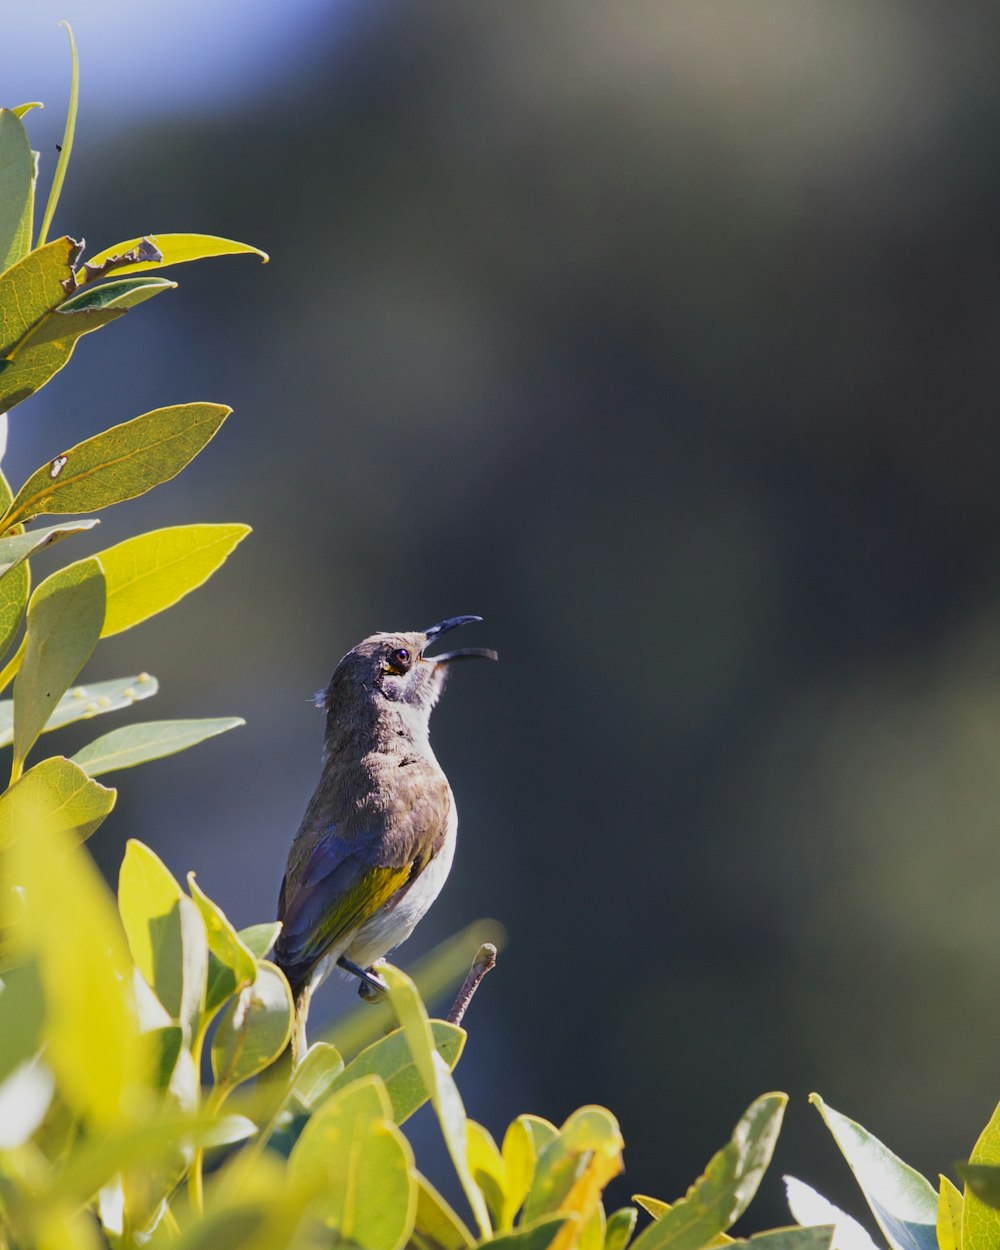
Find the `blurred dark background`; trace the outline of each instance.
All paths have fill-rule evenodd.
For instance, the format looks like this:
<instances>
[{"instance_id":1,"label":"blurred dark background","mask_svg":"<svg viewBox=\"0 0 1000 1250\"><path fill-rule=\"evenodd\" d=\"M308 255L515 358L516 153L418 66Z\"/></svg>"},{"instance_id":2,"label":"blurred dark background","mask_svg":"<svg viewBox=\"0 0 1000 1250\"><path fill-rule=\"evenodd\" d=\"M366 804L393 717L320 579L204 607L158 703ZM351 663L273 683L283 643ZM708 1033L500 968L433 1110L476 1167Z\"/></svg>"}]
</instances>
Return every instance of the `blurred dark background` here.
<instances>
[{"instance_id":1,"label":"blurred dark background","mask_svg":"<svg viewBox=\"0 0 1000 1250\"><path fill-rule=\"evenodd\" d=\"M816 1088L932 1177L966 1154L1000 1093L997 988L1000 977L1000 431L996 417L1000 258L1000 9L885 0L676 0L628 4L288 3L280 29L268 7L45 4L76 22L84 75L78 145L56 226L100 248L145 231L199 230L244 239L271 252L269 267L241 257L173 271L182 287L80 345L71 367L13 415L6 469L15 483L68 444L155 406L197 398L232 403L236 415L183 478L113 512L74 556L160 523L247 520L256 531L211 584L167 615L102 647L86 673L95 679L149 669L162 691L137 717L245 714L248 728L118 780L119 808L91 845L113 877L125 837L139 835L246 924L272 917L287 846L317 775L323 722L308 700L346 649L375 628L419 628L455 612L486 617L463 641L499 648L501 665L457 671L434 722L435 743L458 797L462 832L453 876L436 908L399 956L403 966L476 916L502 920L510 943L473 1006L461 1084L469 1111L496 1132L523 1109L559 1120L583 1101L609 1104L624 1126L628 1175L618 1191L678 1196L756 1093L779 1087L793 1094L784 1144L752 1223L785 1222L777 1173L789 1169L845 1201L851 1183L805 1093ZM61 31L43 15L22 19L2 49L6 104L42 95L50 109L28 121L51 171L68 78ZM318 1021L354 1004L339 982L319 996Z\"/></svg>"}]
</instances>

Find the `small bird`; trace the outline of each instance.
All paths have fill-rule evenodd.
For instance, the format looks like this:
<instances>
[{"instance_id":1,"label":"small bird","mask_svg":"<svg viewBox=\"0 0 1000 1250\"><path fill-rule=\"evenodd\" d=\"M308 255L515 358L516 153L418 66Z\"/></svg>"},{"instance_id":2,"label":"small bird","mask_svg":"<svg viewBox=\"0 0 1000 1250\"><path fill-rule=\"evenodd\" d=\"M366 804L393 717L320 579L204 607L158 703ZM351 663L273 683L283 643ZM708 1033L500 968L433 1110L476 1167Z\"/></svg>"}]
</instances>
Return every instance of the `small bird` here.
<instances>
[{"instance_id":1,"label":"small bird","mask_svg":"<svg viewBox=\"0 0 1000 1250\"><path fill-rule=\"evenodd\" d=\"M445 686L450 664L465 657L498 658L492 649L466 648L429 656L426 649L448 630L483 618L467 615L451 617L422 632L377 633L363 640L340 660L326 689L316 699L327 712L322 774L291 846L277 909L282 925L274 955L290 984L297 1013L292 1045L295 1062L305 1051L305 1027L311 995L336 966L360 978L359 994L377 998L386 987L371 966L408 937L438 895L450 871L455 849L457 816L453 793L429 743L429 717Z\"/></svg>"}]
</instances>

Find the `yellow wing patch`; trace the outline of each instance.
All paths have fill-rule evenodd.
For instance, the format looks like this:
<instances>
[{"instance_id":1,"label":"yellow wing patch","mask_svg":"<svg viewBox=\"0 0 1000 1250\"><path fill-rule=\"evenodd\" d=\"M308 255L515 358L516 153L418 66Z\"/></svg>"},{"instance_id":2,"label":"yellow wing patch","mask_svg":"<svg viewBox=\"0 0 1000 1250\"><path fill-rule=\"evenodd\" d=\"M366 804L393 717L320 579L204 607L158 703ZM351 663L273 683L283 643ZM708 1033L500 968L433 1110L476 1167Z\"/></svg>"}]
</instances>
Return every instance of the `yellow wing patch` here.
<instances>
[{"instance_id":1,"label":"yellow wing patch","mask_svg":"<svg viewBox=\"0 0 1000 1250\"><path fill-rule=\"evenodd\" d=\"M332 910L324 916L308 944L307 957L319 958L322 953L349 935L377 913L410 878L412 865L400 867L371 867L351 885Z\"/></svg>"}]
</instances>

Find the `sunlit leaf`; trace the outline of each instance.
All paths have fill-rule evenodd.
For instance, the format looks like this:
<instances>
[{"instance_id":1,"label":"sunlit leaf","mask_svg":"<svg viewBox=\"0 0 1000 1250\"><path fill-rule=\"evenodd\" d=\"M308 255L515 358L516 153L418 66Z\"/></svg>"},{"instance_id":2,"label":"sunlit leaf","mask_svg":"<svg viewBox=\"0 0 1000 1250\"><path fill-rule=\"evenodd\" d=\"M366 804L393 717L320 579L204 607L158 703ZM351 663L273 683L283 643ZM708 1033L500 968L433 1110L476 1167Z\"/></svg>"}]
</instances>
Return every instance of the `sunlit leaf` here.
<instances>
[{"instance_id":1,"label":"sunlit leaf","mask_svg":"<svg viewBox=\"0 0 1000 1250\"><path fill-rule=\"evenodd\" d=\"M507 1181L505 1165L495 1141L485 1128L472 1119L466 1119L467 1157L469 1168L486 1201L495 1226L499 1226L502 1219L503 1204Z\"/></svg>"},{"instance_id":2,"label":"sunlit leaf","mask_svg":"<svg viewBox=\"0 0 1000 1250\"><path fill-rule=\"evenodd\" d=\"M567 1225L559 1234L554 1245L560 1250L569 1250L588 1227L598 1207L604 1188L622 1169L623 1140L617 1121L604 1107L591 1106L582 1108L572 1114L558 1132L539 1154L531 1187L524 1205L522 1221L530 1223L544 1215L557 1212L579 1215L578 1223ZM603 1243L603 1228L598 1239Z\"/></svg>"},{"instance_id":3,"label":"sunlit leaf","mask_svg":"<svg viewBox=\"0 0 1000 1250\"><path fill-rule=\"evenodd\" d=\"M809 1099L818 1109L853 1172L880 1227L894 1250L937 1250L936 1228L937 1194L927 1179L901 1160L863 1127L825 1104L818 1095L812 1094Z\"/></svg>"},{"instance_id":4,"label":"sunlit leaf","mask_svg":"<svg viewBox=\"0 0 1000 1250\"><path fill-rule=\"evenodd\" d=\"M66 309L62 306L55 309L24 337L18 349L13 363L23 362L34 370L39 365L39 357L35 355L35 350L52 345L59 345L60 354L66 349L71 348L79 338L123 316L127 309L110 306L106 307L84 307L78 310ZM8 386L14 384L14 378L3 378ZM23 383L23 377L18 377L18 382ZM45 359L51 359L47 352Z\"/></svg>"},{"instance_id":5,"label":"sunlit leaf","mask_svg":"<svg viewBox=\"0 0 1000 1250\"><path fill-rule=\"evenodd\" d=\"M249 245L216 236L197 234L161 234L142 236L127 240L104 250L88 260L87 271L101 270L104 265L117 276L137 273L152 269L161 269L171 265L217 256L243 253L258 255L266 264L268 257L266 253ZM142 260L119 264L108 264L119 257L123 257L136 249L147 239L162 256L162 260Z\"/></svg>"},{"instance_id":6,"label":"sunlit leaf","mask_svg":"<svg viewBox=\"0 0 1000 1250\"><path fill-rule=\"evenodd\" d=\"M500 1235L491 1239L488 1244L492 1250L545 1250L554 1245L558 1236L565 1231L572 1231L577 1228L579 1221L578 1217L567 1217L563 1215L550 1215L520 1226L516 1231Z\"/></svg>"},{"instance_id":7,"label":"sunlit leaf","mask_svg":"<svg viewBox=\"0 0 1000 1250\"><path fill-rule=\"evenodd\" d=\"M56 1077L60 1093L77 1113L100 1125L108 1125L128 1114L133 1088L142 1074L147 1052L138 1030L131 998L131 961L111 896L86 851L70 835L42 823L34 835L18 837L6 851L12 878L22 886L25 905L18 931L21 948L37 958L48 1009L44 1031L47 1041L46 1057Z\"/></svg>"},{"instance_id":8,"label":"sunlit leaf","mask_svg":"<svg viewBox=\"0 0 1000 1250\"><path fill-rule=\"evenodd\" d=\"M370 1250L401 1250L413 1226L417 1197L411 1148L394 1124L389 1121L390 1104L384 1087L377 1077L366 1077L333 1094L307 1123L289 1158L289 1176L292 1182L321 1189L323 1197L317 1211L322 1221L338 1233L338 1240Z\"/></svg>"},{"instance_id":9,"label":"sunlit leaf","mask_svg":"<svg viewBox=\"0 0 1000 1250\"><path fill-rule=\"evenodd\" d=\"M183 1044L183 1031L179 1025L170 1024L145 1033L144 1038L151 1052L150 1070L152 1086L158 1090L163 1091L169 1087Z\"/></svg>"},{"instance_id":10,"label":"sunlit leaf","mask_svg":"<svg viewBox=\"0 0 1000 1250\"><path fill-rule=\"evenodd\" d=\"M961 1233L963 1206L963 1195L947 1177L939 1175L940 1184L936 1227L939 1250L961 1250ZM842 1250L835 1243L835 1250Z\"/></svg>"},{"instance_id":11,"label":"sunlit leaf","mask_svg":"<svg viewBox=\"0 0 1000 1250\"><path fill-rule=\"evenodd\" d=\"M317 1042L311 1046L294 1071L289 1093L306 1111L313 1112L332 1091L334 1081L344 1070L343 1060L336 1048L326 1042Z\"/></svg>"},{"instance_id":12,"label":"sunlit leaf","mask_svg":"<svg viewBox=\"0 0 1000 1250\"><path fill-rule=\"evenodd\" d=\"M242 524L195 524L165 528L139 535L98 553L107 582L107 606L102 637L108 637L128 629L171 606L202 584L220 567L235 548L250 532L250 527Z\"/></svg>"},{"instance_id":13,"label":"sunlit leaf","mask_svg":"<svg viewBox=\"0 0 1000 1250\"><path fill-rule=\"evenodd\" d=\"M832 1225L834 1229L833 1242L834 1250L877 1250L875 1243L861 1224L802 1181L786 1175L784 1179L789 1208L797 1223L803 1226Z\"/></svg>"},{"instance_id":14,"label":"sunlit leaf","mask_svg":"<svg viewBox=\"0 0 1000 1250\"><path fill-rule=\"evenodd\" d=\"M412 1240L417 1250L466 1250L473 1245L473 1238L465 1223L425 1177L417 1173L417 1200Z\"/></svg>"},{"instance_id":15,"label":"sunlit leaf","mask_svg":"<svg viewBox=\"0 0 1000 1250\"><path fill-rule=\"evenodd\" d=\"M633 1194L633 1200L654 1219L661 1219L671 1208L671 1204L659 1199L647 1195L637 1194Z\"/></svg>"},{"instance_id":16,"label":"sunlit leaf","mask_svg":"<svg viewBox=\"0 0 1000 1250\"><path fill-rule=\"evenodd\" d=\"M57 455L29 478L0 522L1 531L20 521L42 514L86 513L132 498L175 476L200 452L232 410L217 404L197 403L158 409L109 429Z\"/></svg>"},{"instance_id":17,"label":"sunlit leaf","mask_svg":"<svg viewBox=\"0 0 1000 1250\"><path fill-rule=\"evenodd\" d=\"M632 1243L632 1250L700 1250L718 1234L729 1228L744 1211L755 1193L772 1156L787 1101L787 1095L773 1093L757 1098L737 1124L730 1142L711 1159L704 1173L661 1219L646 1228Z\"/></svg>"},{"instance_id":18,"label":"sunlit leaf","mask_svg":"<svg viewBox=\"0 0 1000 1250\"><path fill-rule=\"evenodd\" d=\"M196 905L184 894L176 880L154 852L137 840L129 839L119 874L119 909L135 964L173 1020L182 1026L187 1042L194 1036L204 1006L208 964L208 943L204 921Z\"/></svg>"},{"instance_id":19,"label":"sunlit leaf","mask_svg":"<svg viewBox=\"0 0 1000 1250\"><path fill-rule=\"evenodd\" d=\"M90 656L100 635L105 612L105 584L100 562L92 558L66 566L48 577L36 589L29 600L24 656L15 680L13 724L14 776L62 697Z\"/></svg>"},{"instance_id":20,"label":"sunlit leaf","mask_svg":"<svg viewBox=\"0 0 1000 1250\"><path fill-rule=\"evenodd\" d=\"M5 270L23 258L30 251L34 200L35 166L26 131L18 115L12 110L2 109L0 113L0 271Z\"/></svg>"},{"instance_id":21,"label":"sunlit leaf","mask_svg":"<svg viewBox=\"0 0 1000 1250\"><path fill-rule=\"evenodd\" d=\"M0 538L0 579L26 559L67 536L94 528L100 522L96 519L66 522Z\"/></svg>"},{"instance_id":22,"label":"sunlit leaf","mask_svg":"<svg viewBox=\"0 0 1000 1250\"><path fill-rule=\"evenodd\" d=\"M12 1150L24 1145L41 1125L49 1109L55 1088L55 1083L51 1072L39 1054L24 1061L0 1082L0 1150Z\"/></svg>"},{"instance_id":23,"label":"sunlit leaf","mask_svg":"<svg viewBox=\"0 0 1000 1250\"><path fill-rule=\"evenodd\" d=\"M467 1160L466 1123L464 1107L447 1063L437 1054L429 1020L414 983L396 967L385 965L384 975L389 987L390 999L404 1032L423 1084L429 1092L454 1166L482 1237L488 1237L492 1231L488 1213L482 1194L470 1172Z\"/></svg>"},{"instance_id":24,"label":"sunlit leaf","mask_svg":"<svg viewBox=\"0 0 1000 1250\"><path fill-rule=\"evenodd\" d=\"M47 826L74 833L81 842L95 831L114 807L117 792L93 780L79 767L65 758L56 756L45 759L30 769L12 786L0 796L0 848L7 846L23 833L30 836L33 826L42 820Z\"/></svg>"},{"instance_id":25,"label":"sunlit leaf","mask_svg":"<svg viewBox=\"0 0 1000 1250\"><path fill-rule=\"evenodd\" d=\"M543 1118L530 1115L521 1115L511 1122L504 1136L501 1151L507 1174L507 1184L501 1222L502 1227L510 1228L530 1189L538 1156L558 1132L555 1126Z\"/></svg>"},{"instance_id":26,"label":"sunlit leaf","mask_svg":"<svg viewBox=\"0 0 1000 1250\"><path fill-rule=\"evenodd\" d=\"M210 954L205 1005L206 1012L211 1013L232 995L254 981L257 973L256 959L240 938L220 907L205 894L198 885L193 872L188 872L187 880L191 897L201 912L207 932Z\"/></svg>"},{"instance_id":27,"label":"sunlit leaf","mask_svg":"<svg viewBox=\"0 0 1000 1250\"><path fill-rule=\"evenodd\" d=\"M754 1250L831 1250L831 1241L834 1230L832 1225L810 1227L790 1227L774 1229L754 1235L745 1240L740 1239L732 1243L735 1247L748 1247Z\"/></svg>"},{"instance_id":28,"label":"sunlit leaf","mask_svg":"<svg viewBox=\"0 0 1000 1250\"><path fill-rule=\"evenodd\" d=\"M71 239L64 237L32 251L0 275L0 361L6 360L28 334L66 298L64 283L72 280L71 261L79 246Z\"/></svg>"},{"instance_id":29,"label":"sunlit leaf","mask_svg":"<svg viewBox=\"0 0 1000 1250\"><path fill-rule=\"evenodd\" d=\"M243 989L222 1015L214 1036L211 1053L213 1074L217 1085L222 1088L232 1088L260 1072L282 1053L290 1039L293 1016L291 993L284 977L274 965L265 961L259 961L255 983Z\"/></svg>"},{"instance_id":30,"label":"sunlit leaf","mask_svg":"<svg viewBox=\"0 0 1000 1250\"><path fill-rule=\"evenodd\" d=\"M39 244L44 244L58 205L74 142L79 96L79 63L75 40L72 29L68 22L61 21L69 40L71 60L71 70L70 89L67 117L48 199L39 232L38 239Z\"/></svg>"},{"instance_id":31,"label":"sunlit leaf","mask_svg":"<svg viewBox=\"0 0 1000 1250\"><path fill-rule=\"evenodd\" d=\"M632 1236L637 1222L638 1212L635 1207L628 1206L618 1209L607 1218L605 1233L604 1250L625 1250Z\"/></svg>"},{"instance_id":32,"label":"sunlit leaf","mask_svg":"<svg viewBox=\"0 0 1000 1250\"><path fill-rule=\"evenodd\" d=\"M143 673L136 675L73 687L63 695L43 728L43 733L47 733L71 723L129 707L135 702L151 697L158 691L158 683L155 677ZM13 738L13 700L0 700L0 747L9 745ZM0 581L0 597L2 597L4 581Z\"/></svg>"},{"instance_id":33,"label":"sunlit leaf","mask_svg":"<svg viewBox=\"0 0 1000 1250\"><path fill-rule=\"evenodd\" d=\"M60 305L58 311L62 313L91 309L105 309L110 308L126 310L165 291L176 289L177 283L159 278L147 277L143 278L128 278L106 282L96 286L90 285L84 287Z\"/></svg>"},{"instance_id":34,"label":"sunlit leaf","mask_svg":"<svg viewBox=\"0 0 1000 1250\"><path fill-rule=\"evenodd\" d=\"M238 935L240 939L258 960L264 959L270 951L281 929L281 921L275 921L255 925L239 930Z\"/></svg>"},{"instance_id":35,"label":"sunlit leaf","mask_svg":"<svg viewBox=\"0 0 1000 1250\"><path fill-rule=\"evenodd\" d=\"M7 652L19 628L28 600L30 584L30 573L28 564L21 563L6 577L0 578L0 657ZM6 511L13 498L8 482L0 471L0 510ZM11 741L12 737L12 714L13 706L11 702ZM2 419L5 430L6 415Z\"/></svg>"},{"instance_id":36,"label":"sunlit leaf","mask_svg":"<svg viewBox=\"0 0 1000 1250\"><path fill-rule=\"evenodd\" d=\"M210 719L151 722L131 724L110 732L88 744L73 756L73 760L91 776L131 767L180 752L226 731L246 724L241 718L212 718Z\"/></svg>"},{"instance_id":37,"label":"sunlit leaf","mask_svg":"<svg viewBox=\"0 0 1000 1250\"><path fill-rule=\"evenodd\" d=\"M362 1076L377 1075L383 1081L391 1102L393 1120L400 1125L428 1100L429 1094L418 1065L411 1051L407 1034L400 1028L369 1046L352 1059L333 1083L332 1089L341 1088ZM447 1022L435 1020L430 1023L434 1047L449 1069L453 1069L461 1055L466 1039L464 1030Z\"/></svg>"},{"instance_id":38,"label":"sunlit leaf","mask_svg":"<svg viewBox=\"0 0 1000 1250\"><path fill-rule=\"evenodd\" d=\"M35 109L44 109L44 103L39 101L33 101L13 107L10 111L14 113L17 117L22 118L29 112Z\"/></svg>"}]
</instances>

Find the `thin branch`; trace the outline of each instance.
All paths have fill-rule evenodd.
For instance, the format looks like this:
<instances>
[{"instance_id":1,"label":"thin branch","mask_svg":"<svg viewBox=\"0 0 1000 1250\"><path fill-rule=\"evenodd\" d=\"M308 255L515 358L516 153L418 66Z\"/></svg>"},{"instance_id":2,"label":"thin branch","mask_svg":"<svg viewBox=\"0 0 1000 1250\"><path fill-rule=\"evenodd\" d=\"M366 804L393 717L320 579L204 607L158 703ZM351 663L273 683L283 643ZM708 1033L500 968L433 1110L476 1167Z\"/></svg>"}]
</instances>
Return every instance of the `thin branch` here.
<instances>
[{"instance_id":1,"label":"thin branch","mask_svg":"<svg viewBox=\"0 0 1000 1250\"><path fill-rule=\"evenodd\" d=\"M469 972L447 1016L447 1022L456 1025L460 1025L475 993L486 974L495 967L497 955L497 947L491 943L485 943L480 948L474 959Z\"/></svg>"}]
</instances>

